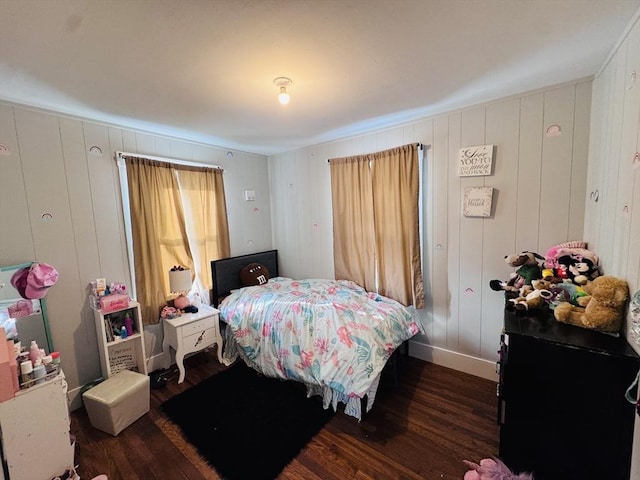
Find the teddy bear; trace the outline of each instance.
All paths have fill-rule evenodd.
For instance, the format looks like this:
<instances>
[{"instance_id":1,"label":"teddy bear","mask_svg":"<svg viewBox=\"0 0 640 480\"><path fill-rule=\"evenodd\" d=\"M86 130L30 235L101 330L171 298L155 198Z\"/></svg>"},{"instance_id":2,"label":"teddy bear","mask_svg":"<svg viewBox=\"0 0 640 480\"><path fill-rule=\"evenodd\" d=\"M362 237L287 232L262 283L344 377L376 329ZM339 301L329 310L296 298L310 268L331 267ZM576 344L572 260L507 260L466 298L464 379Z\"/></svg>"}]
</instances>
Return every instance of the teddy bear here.
<instances>
[{"instance_id":1,"label":"teddy bear","mask_svg":"<svg viewBox=\"0 0 640 480\"><path fill-rule=\"evenodd\" d=\"M533 480L533 476L528 473L521 473L517 475L512 472L499 458L488 458L480 460L479 464L465 460L462 461L471 469L465 473L463 480Z\"/></svg>"},{"instance_id":2,"label":"teddy bear","mask_svg":"<svg viewBox=\"0 0 640 480\"><path fill-rule=\"evenodd\" d=\"M548 281L543 279L533 279L530 287L526 286L522 287L520 291L520 296L508 300L510 305L514 306L516 310L525 310L536 309L544 307L548 304L547 302L552 296L550 289L552 288L552 284Z\"/></svg>"},{"instance_id":3,"label":"teddy bear","mask_svg":"<svg viewBox=\"0 0 640 480\"><path fill-rule=\"evenodd\" d=\"M563 302L557 305L554 311L554 317L561 322L614 335L619 335L626 303L629 299L629 289L628 284L625 280L608 275L598 277L582 287L587 295L578 297L577 301L580 306L575 306L567 302Z\"/></svg>"},{"instance_id":4,"label":"teddy bear","mask_svg":"<svg viewBox=\"0 0 640 480\"><path fill-rule=\"evenodd\" d=\"M505 281L497 280L492 280L489 282L491 290L498 291L504 290L510 292L518 292L523 285L531 285L532 280L536 279L540 279L542 275L542 271L538 262L540 260L544 260L544 257L536 253L528 251L524 251L517 254L511 254L504 257L506 263L517 270L511 274L509 280Z\"/></svg>"}]
</instances>

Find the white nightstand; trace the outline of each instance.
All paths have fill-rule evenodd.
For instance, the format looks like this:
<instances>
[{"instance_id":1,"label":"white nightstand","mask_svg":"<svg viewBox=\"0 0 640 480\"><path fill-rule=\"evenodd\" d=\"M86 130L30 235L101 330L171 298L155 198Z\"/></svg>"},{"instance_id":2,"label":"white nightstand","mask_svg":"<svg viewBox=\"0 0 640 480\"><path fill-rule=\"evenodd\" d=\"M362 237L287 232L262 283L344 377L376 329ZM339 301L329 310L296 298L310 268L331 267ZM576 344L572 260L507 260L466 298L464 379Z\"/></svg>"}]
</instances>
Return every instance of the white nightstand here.
<instances>
[{"instance_id":1,"label":"white nightstand","mask_svg":"<svg viewBox=\"0 0 640 480\"><path fill-rule=\"evenodd\" d=\"M170 347L174 347L176 362L180 373L178 383L184 382L185 372L183 361L184 357L188 354L198 352L217 344L217 350L218 360L223 364L222 353L223 344L219 327L218 312L215 308L202 304L197 313L188 313L173 319L163 319L164 338L163 343L163 352L170 364Z\"/></svg>"}]
</instances>

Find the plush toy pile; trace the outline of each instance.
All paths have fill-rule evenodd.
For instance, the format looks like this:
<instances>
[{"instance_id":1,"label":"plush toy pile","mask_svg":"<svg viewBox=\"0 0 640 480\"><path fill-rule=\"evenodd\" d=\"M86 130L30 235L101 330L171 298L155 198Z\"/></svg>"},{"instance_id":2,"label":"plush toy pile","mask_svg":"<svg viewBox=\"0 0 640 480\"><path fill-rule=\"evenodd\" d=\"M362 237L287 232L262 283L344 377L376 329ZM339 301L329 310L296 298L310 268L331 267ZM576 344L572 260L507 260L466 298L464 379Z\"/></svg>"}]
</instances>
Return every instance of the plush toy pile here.
<instances>
[{"instance_id":1,"label":"plush toy pile","mask_svg":"<svg viewBox=\"0 0 640 480\"><path fill-rule=\"evenodd\" d=\"M505 262L516 269L506 281L494 280L489 281L490 288L496 291L504 291L507 298L506 308L522 311L548 308L552 310L557 321L614 335L619 335L629 295L629 289L626 281L609 275L601 276L598 256L587 248L586 242L580 241L560 243L548 249L544 257L537 253L528 251L505 256Z\"/></svg>"},{"instance_id":2,"label":"plush toy pile","mask_svg":"<svg viewBox=\"0 0 640 480\"><path fill-rule=\"evenodd\" d=\"M518 310L526 310L543 307L547 304L553 293L550 289L554 286L548 280L542 279L534 279L532 282L530 287L526 286L520 289L518 297L509 299L509 306L513 306Z\"/></svg>"},{"instance_id":3,"label":"plush toy pile","mask_svg":"<svg viewBox=\"0 0 640 480\"><path fill-rule=\"evenodd\" d=\"M587 249L587 243L580 241L573 241L560 244L550 248L546 253L544 264L545 268L553 271L555 277L565 280L569 280L573 283L579 285L583 285L596 278L600 275L599 260L595 253Z\"/></svg>"}]
</instances>

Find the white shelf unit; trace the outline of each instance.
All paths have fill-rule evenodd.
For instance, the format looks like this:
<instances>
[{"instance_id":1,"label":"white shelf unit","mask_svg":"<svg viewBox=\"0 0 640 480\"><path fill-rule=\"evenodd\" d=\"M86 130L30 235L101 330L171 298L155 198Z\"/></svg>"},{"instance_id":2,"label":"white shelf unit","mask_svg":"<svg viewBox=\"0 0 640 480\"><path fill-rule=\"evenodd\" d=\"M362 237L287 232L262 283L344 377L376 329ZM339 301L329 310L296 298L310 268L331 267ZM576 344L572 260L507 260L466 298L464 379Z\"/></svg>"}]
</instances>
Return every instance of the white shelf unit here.
<instances>
[{"instance_id":1,"label":"white shelf unit","mask_svg":"<svg viewBox=\"0 0 640 480\"><path fill-rule=\"evenodd\" d=\"M131 301L127 307L106 313L99 310L94 311L103 378L108 378L122 370L132 370L147 375L147 365L142 322L139 303ZM128 311L133 321L133 334L121 339L114 331L112 339L107 333L107 326L109 321L112 325L120 325Z\"/></svg>"}]
</instances>

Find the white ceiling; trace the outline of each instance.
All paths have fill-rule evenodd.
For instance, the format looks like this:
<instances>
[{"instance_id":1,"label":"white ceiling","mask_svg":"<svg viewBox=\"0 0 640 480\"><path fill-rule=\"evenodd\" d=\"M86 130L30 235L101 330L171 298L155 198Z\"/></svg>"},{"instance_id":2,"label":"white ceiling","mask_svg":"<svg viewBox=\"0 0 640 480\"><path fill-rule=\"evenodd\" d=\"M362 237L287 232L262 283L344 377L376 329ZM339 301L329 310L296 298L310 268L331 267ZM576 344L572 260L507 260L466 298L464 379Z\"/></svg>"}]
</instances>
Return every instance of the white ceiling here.
<instances>
[{"instance_id":1,"label":"white ceiling","mask_svg":"<svg viewBox=\"0 0 640 480\"><path fill-rule=\"evenodd\" d=\"M376 129L502 97L590 76L598 72L640 6L638 0L0 0L0 99L138 129L256 153L271 154ZM277 101L278 90L272 80L280 75L292 78L290 105L282 106Z\"/></svg>"}]
</instances>

